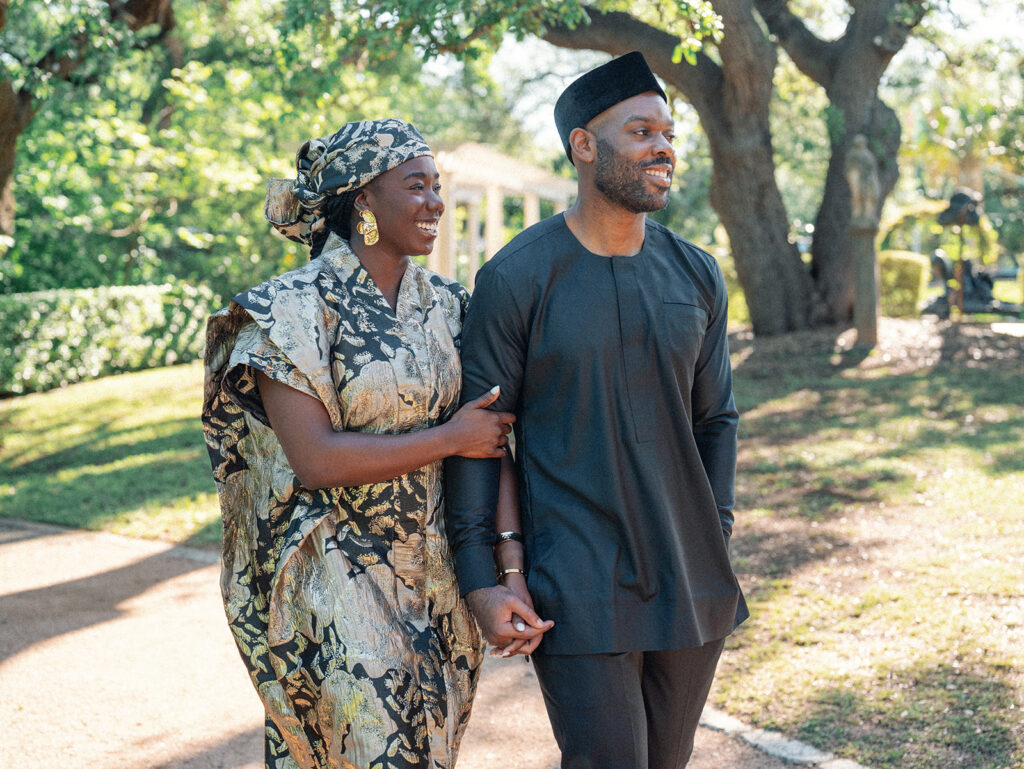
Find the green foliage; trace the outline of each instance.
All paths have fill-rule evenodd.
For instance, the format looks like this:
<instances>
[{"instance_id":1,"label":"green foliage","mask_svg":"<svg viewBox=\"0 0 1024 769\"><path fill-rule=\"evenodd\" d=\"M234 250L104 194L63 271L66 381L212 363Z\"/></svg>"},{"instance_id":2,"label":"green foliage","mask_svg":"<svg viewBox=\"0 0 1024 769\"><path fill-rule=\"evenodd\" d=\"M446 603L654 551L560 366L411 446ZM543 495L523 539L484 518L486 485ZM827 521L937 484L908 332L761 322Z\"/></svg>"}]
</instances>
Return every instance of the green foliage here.
<instances>
[{"instance_id":1,"label":"green foliage","mask_svg":"<svg viewBox=\"0 0 1024 769\"><path fill-rule=\"evenodd\" d=\"M842 122L842 114L829 106L827 97L824 92L798 71L790 58L781 53L775 75L775 93L771 113L773 156L775 161L777 182L788 213L794 238L809 240L821 201L830 153L829 143L832 121Z\"/></svg>"},{"instance_id":2,"label":"green foliage","mask_svg":"<svg viewBox=\"0 0 1024 769\"><path fill-rule=\"evenodd\" d=\"M172 364L191 360L202 354L204 320L215 308L211 289L179 282L165 285L48 291L0 296L0 339L4 339L6 352L0 359L0 394L17 394L48 389L112 373Z\"/></svg>"},{"instance_id":3,"label":"green foliage","mask_svg":"<svg viewBox=\"0 0 1024 769\"><path fill-rule=\"evenodd\" d=\"M430 58L448 52L472 61L497 48L505 31L521 39L528 35L541 35L546 26L563 25L573 28L587 22L587 8L603 12L617 10L625 11L679 38L673 57L677 63L684 59L692 65L696 64L696 54L706 41L721 41L723 30L721 19L707 0L664 3L657 0L599 0L590 3L574 0L499 0L485 3L468 3L463 0L400 0L391 4L385 12L373 0L351 0L342 4L332 0L285 0L278 28L288 41L296 33L311 32L318 42L338 45L355 57L367 52L374 61L388 61L406 47Z\"/></svg>"},{"instance_id":4,"label":"green foliage","mask_svg":"<svg viewBox=\"0 0 1024 769\"><path fill-rule=\"evenodd\" d=\"M160 283L174 279L206 284L223 297L305 262L306 249L273 233L262 217L266 179L292 175L295 149L307 138L329 134L345 121L394 115L412 122L434 143L482 139L509 151L526 143L507 105L483 67L439 66L425 72L422 58L400 49L387 64L369 70L340 61L334 48L316 43L310 34L292 33L293 57L287 61L267 6L252 0L235 0L216 4L177 2L175 9L187 64L176 69L162 48L135 51L112 62L110 69L87 85L47 102L21 138L15 180L18 214L14 240L0 258L0 294L63 288Z\"/></svg>"},{"instance_id":5,"label":"green foliage","mask_svg":"<svg viewBox=\"0 0 1024 769\"><path fill-rule=\"evenodd\" d=\"M155 28L141 30L135 34L122 24L112 22L110 4L105 0L80 0L59 3L46 0L24 0L7 5L7 22L0 33L0 80L8 80L15 91L25 90L40 99L66 93L69 87L61 75L60 61L66 59L74 62L74 70L70 76L72 82L86 82L95 78L133 46L141 45L156 32ZM37 66L44 61L48 66Z\"/></svg>"},{"instance_id":6,"label":"green foliage","mask_svg":"<svg viewBox=\"0 0 1024 769\"><path fill-rule=\"evenodd\" d=\"M1021 67L1019 40L1012 24L993 30L985 45L978 45L977 38L955 30L937 40L941 53L929 48L913 48L892 67L885 86L886 99L898 107L905 138L900 154L901 180L895 196L902 205L924 198L948 200L957 187L966 186L984 195L984 208L990 221L982 223L992 234L979 244L977 228L968 228L967 257L977 261L1013 265L1024 250L1024 198L1021 180L1024 176L1024 142L1021 138L1021 125L1024 120L1024 72ZM960 249L950 227L947 244L935 245L951 253Z\"/></svg>"},{"instance_id":7,"label":"green foliage","mask_svg":"<svg viewBox=\"0 0 1024 769\"><path fill-rule=\"evenodd\" d=\"M882 314L891 317L917 317L930 272L930 264L928 258L922 254L906 251L883 251L878 254L880 274L880 301Z\"/></svg>"}]
</instances>

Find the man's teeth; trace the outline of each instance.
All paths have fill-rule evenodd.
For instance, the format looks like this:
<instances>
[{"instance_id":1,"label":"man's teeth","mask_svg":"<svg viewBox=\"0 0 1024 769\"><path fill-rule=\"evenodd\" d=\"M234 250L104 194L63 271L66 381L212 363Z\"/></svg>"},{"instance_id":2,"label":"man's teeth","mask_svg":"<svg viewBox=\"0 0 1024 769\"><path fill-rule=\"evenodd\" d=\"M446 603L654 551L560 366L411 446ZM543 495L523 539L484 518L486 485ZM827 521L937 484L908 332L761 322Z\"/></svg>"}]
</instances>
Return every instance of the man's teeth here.
<instances>
[{"instance_id":1,"label":"man's teeth","mask_svg":"<svg viewBox=\"0 0 1024 769\"><path fill-rule=\"evenodd\" d=\"M436 222L417 222L416 225L422 230L431 234L437 234L438 226Z\"/></svg>"},{"instance_id":2,"label":"man's teeth","mask_svg":"<svg viewBox=\"0 0 1024 769\"><path fill-rule=\"evenodd\" d=\"M662 169L645 169L645 173L664 180L668 180L670 177L670 172L666 170Z\"/></svg>"}]
</instances>

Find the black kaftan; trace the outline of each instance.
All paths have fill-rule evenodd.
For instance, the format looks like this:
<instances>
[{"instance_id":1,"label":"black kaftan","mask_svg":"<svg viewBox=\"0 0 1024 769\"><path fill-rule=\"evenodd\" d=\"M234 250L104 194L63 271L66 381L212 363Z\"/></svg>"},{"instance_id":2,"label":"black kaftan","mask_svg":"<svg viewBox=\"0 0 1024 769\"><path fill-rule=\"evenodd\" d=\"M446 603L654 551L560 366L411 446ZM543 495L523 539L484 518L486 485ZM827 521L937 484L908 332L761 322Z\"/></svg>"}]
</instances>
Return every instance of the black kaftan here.
<instances>
[{"instance_id":1,"label":"black kaftan","mask_svg":"<svg viewBox=\"0 0 1024 769\"><path fill-rule=\"evenodd\" d=\"M502 394L494 408L516 412L515 436L529 588L540 617L556 621L541 645L548 654L580 654L694 647L726 635L749 615L729 560L738 417L733 400L726 331L727 294L720 268L710 255L649 220L642 250L633 256L603 257L584 249L558 214L522 232L480 270L463 331L463 399L499 384ZM491 552L498 467L495 461L452 458L446 462L447 518L462 593L495 584Z\"/></svg>"}]
</instances>

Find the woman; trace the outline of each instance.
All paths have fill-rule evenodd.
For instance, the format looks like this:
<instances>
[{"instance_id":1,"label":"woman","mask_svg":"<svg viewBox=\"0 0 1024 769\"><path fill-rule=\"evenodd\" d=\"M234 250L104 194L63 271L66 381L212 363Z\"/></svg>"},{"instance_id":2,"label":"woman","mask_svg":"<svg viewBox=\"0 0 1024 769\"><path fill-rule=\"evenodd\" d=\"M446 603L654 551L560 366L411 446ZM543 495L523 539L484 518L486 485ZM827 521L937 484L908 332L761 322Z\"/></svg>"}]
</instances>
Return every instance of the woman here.
<instances>
[{"instance_id":1,"label":"woman","mask_svg":"<svg viewBox=\"0 0 1024 769\"><path fill-rule=\"evenodd\" d=\"M497 387L457 411L461 370L457 350L467 295L457 283L414 265L409 255L430 253L443 209L435 165L427 145L412 125L390 119L347 124L330 137L308 141L298 150L296 179L270 181L265 216L282 234L311 246L310 264L248 290L209 320L203 424L221 499L224 528L222 591L231 629L267 712L266 765L269 769L327 767L452 767L468 717L483 651L478 630L458 592L442 522L441 459L446 456L503 457L513 416L485 409L497 396Z\"/></svg>"}]
</instances>

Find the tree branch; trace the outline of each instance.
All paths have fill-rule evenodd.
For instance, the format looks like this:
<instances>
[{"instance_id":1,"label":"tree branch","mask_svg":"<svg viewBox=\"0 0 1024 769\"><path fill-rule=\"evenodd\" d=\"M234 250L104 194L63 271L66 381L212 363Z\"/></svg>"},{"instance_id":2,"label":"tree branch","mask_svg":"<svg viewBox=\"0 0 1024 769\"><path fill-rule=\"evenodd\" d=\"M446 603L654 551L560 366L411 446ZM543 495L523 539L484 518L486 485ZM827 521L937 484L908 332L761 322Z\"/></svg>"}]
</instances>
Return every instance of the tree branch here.
<instances>
[{"instance_id":1,"label":"tree branch","mask_svg":"<svg viewBox=\"0 0 1024 769\"><path fill-rule=\"evenodd\" d=\"M696 67L685 62L675 63L672 58L679 39L671 34L643 22L624 12L611 12L606 15L587 7L589 22L573 28L558 26L549 27L541 36L545 41L560 47L576 50L600 50L616 56L635 50L642 50L652 70L677 89L699 110L711 106L720 90L722 83L722 74L719 66L704 54L698 54Z\"/></svg>"},{"instance_id":2,"label":"tree branch","mask_svg":"<svg viewBox=\"0 0 1024 769\"><path fill-rule=\"evenodd\" d=\"M802 20L789 10L788 0L755 0L755 6L768 28L801 72L822 86L828 88L831 82L835 59L837 55L836 44L824 41L809 30Z\"/></svg>"}]
</instances>

